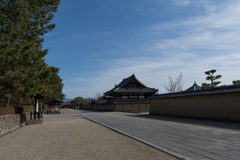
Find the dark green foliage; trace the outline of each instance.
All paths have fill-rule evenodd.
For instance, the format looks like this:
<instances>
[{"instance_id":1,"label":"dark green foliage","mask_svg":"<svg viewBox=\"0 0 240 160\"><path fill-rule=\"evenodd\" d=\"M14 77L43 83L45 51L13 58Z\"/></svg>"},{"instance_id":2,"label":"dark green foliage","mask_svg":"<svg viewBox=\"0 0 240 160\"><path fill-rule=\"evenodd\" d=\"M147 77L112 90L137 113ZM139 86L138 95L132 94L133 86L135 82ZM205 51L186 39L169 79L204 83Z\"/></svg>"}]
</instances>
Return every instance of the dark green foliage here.
<instances>
[{"instance_id":1,"label":"dark green foliage","mask_svg":"<svg viewBox=\"0 0 240 160\"><path fill-rule=\"evenodd\" d=\"M210 84L204 83L202 83L202 89L212 88L208 85Z\"/></svg>"},{"instance_id":2,"label":"dark green foliage","mask_svg":"<svg viewBox=\"0 0 240 160\"><path fill-rule=\"evenodd\" d=\"M78 103L78 105L85 102L85 100L81 97L76 97L75 99L71 101L72 106L73 105L77 105Z\"/></svg>"},{"instance_id":3,"label":"dark green foliage","mask_svg":"<svg viewBox=\"0 0 240 160\"><path fill-rule=\"evenodd\" d=\"M0 0L0 89L2 95L10 95L18 100L21 98L27 98L34 95L38 92L42 92L42 86L46 85L44 79L49 77L48 65L44 62L44 56L46 56L48 51L43 49L42 44L43 40L42 36L46 33L54 29L55 25L50 23L50 21L53 17L53 13L57 11L60 0ZM62 84L59 80L60 89L58 89L57 94L62 88ZM56 75L54 76L58 77L60 76Z\"/></svg>"},{"instance_id":4,"label":"dark green foliage","mask_svg":"<svg viewBox=\"0 0 240 160\"><path fill-rule=\"evenodd\" d=\"M212 70L206 71L205 74L207 75L206 80L210 80L212 82L210 84L204 83L202 83L202 88L206 88L204 89L209 88L213 88L217 86L217 85L221 83L221 81L214 81L222 77L221 75L215 75L217 76L212 75L217 71L214 69Z\"/></svg>"},{"instance_id":5,"label":"dark green foliage","mask_svg":"<svg viewBox=\"0 0 240 160\"><path fill-rule=\"evenodd\" d=\"M237 80L232 82L234 86L235 85L240 85L240 80Z\"/></svg>"},{"instance_id":6,"label":"dark green foliage","mask_svg":"<svg viewBox=\"0 0 240 160\"><path fill-rule=\"evenodd\" d=\"M41 81L42 79L42 84L44 84L45 85L41 85L39 89L44 96L45 94L45 97L52 98L54 96L60 99L61 100L63 100L65 96L62 92L63 86L62 79L58 76L59 68L51 67L53 66L48 66L41 76L42 76Z\"/></svg>"}]
</instances>

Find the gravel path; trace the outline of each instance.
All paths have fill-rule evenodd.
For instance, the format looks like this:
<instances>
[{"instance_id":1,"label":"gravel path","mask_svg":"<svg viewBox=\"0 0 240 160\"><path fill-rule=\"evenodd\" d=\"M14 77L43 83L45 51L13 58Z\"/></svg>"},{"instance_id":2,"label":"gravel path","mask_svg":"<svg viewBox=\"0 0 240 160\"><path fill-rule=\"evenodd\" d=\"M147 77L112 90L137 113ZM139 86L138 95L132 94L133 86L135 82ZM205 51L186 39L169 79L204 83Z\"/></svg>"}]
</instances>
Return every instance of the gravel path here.
<instances>
[{"instance_id":1,"label":"gravel path","mask_svg":"<svg viewBox=\"0 0 240 160\"><path fill-rule=\"evenodd\" d=\"M0 159L7 160L30 160L34 159L41 160L79 160L77 159L86 160L147 160L174 160L176 158L144 144L125 136L85 119L82 117L65 110L61 111L65 114L57 115L51 115L45 118L45 122L43 124L29 125L24 127L4 136L0 137Z\"/></svg>"}]
</instances>

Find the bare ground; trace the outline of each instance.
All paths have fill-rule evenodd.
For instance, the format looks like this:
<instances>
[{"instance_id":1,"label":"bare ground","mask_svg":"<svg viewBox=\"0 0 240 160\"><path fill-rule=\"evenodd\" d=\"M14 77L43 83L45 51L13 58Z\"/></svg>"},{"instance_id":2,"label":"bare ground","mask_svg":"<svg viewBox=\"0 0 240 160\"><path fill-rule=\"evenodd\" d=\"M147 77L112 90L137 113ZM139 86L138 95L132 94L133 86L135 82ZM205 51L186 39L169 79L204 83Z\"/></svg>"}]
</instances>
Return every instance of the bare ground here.
<instances>
[{"instance_id":1,"label":"bare ground","mask_svg":"<svg viewBox=\"0 0 240 160\"><path fill-rule=\"evenodd\" d=\"M61 111L65 114L51 116L45 118L45 122L43 124L29 125L21 128L7 135L0 137L0 159L7 160L30 160L34 159L41 160L76 160L80 159L87 160L144 160L175 160L176 158L142 143L130 138L87 120L80 116L76 116L71 112L64 110Z\"/></svg>"}]
</instances>

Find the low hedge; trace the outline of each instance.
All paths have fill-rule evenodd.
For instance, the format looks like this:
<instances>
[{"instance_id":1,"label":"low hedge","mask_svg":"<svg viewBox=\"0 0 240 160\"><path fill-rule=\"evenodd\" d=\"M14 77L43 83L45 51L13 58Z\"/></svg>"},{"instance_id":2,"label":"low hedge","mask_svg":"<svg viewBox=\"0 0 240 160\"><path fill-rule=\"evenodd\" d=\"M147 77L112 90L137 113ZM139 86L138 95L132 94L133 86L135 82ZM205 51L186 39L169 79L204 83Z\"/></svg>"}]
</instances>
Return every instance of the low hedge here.
<instances>
[{"instance_id":1,"label":"low hedge","mask_svg":"<svg viewBox=\"0 0 240 160\"><path fill-rule=\"evenodd\" d=\"M34 112L35 107L33 106L27 105L23 105L19 107L9 106L11 107L0 107L0 116L12 114L18 114L30 112Z\"/></svg>"},{"instance_id":2,"label":"low hedge","mask_svg":"<svg viewBox=\"0 0 240 160\"><path fill-rule=\"evenodd\" d=\"M54 109L59 107L50 106L50 109ZM48 111L49 107L49 106L45 106L45 107Z\"/></svg>"},{"instance_id":3,"label":"low hedge","mask_svg":"<svg viewBox=\"0 0 240 160\"><path fill-rule=\"evenodd\" d=\"M13 114L17 113L15 112L15 108L11 107L0 107L0 116L12 114Z\"/></svg>"},{"instance_id":4,"label":"low hedge","mask_svg":"<svg viewBox=\"0 0 240 160\"><path fill-rule=\"evenodd\" d=\"M22 112L19 113L35 112L34 111L35 107L30 105L23 105L20 107L18 108L22 108ZM17 108L19 107L14 107Z\"/></svg>"}]
</instances>

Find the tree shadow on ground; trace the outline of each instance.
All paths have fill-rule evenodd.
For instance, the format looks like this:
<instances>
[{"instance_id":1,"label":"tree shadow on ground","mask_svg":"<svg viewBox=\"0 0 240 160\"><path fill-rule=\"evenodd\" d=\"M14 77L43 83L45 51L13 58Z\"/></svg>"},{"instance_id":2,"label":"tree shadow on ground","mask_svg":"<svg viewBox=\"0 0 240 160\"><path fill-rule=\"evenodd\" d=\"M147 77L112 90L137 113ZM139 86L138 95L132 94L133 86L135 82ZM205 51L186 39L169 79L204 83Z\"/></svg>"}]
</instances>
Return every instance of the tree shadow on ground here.
<instances>
[{"instance_id":1,"label":"tree shadow on ground","mask_svg":"<svg viewBox=\"0 0 240 160\"><path fill-rule=\"evenodd\" d=\"M211 119L212 120L206 119L198 119L182 117L171 116L155 115L149 115L148 113L144 114L140 113L142 114L135 114L125 115L127 116L139 118L143 118L147 119L156 120L167 122L175 123L179 123L191 125L196 125L205 127L209 127L225 129L236 130L240 132L240 124L239 122L227 121Z\"/></svg>"}]
</instances>

